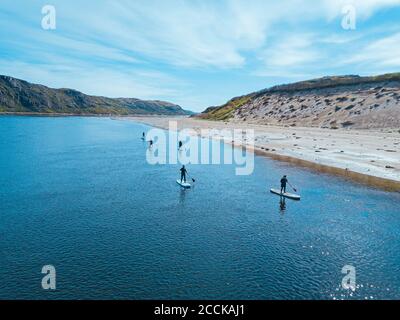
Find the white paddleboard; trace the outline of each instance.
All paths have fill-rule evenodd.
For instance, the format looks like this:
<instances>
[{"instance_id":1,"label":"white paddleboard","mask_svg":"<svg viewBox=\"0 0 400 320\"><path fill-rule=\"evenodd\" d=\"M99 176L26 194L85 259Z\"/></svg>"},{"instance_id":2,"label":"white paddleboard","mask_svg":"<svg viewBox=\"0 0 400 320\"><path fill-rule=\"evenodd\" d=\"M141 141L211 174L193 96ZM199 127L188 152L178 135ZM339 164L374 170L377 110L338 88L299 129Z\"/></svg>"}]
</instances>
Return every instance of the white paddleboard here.
<instances>
[{"instance_id":1,"label":"white paddleboard","mask_svg":"<svg viewBox=\"0 0 400 320\"><path fill-rule=\"evenodd\" d=\"M281 193L280 190L274 189L269 190L274 194L277 195L290 199L299 201L300 199L301 201L301 196L295 194L287 193Z\"/></svg>"},{"instance_id":2,"label":"white paddleboard","mask_svg":"<svg viewBox=\"0 0 400 320\"><path fill-rule=\"evenodd\" d=\"M177 182L176 180L177 184L186 189L192 188L191 187L191 185L189 183L185 182L181 182L181 180L177 180Z\"/></svg>"}]
</instances>

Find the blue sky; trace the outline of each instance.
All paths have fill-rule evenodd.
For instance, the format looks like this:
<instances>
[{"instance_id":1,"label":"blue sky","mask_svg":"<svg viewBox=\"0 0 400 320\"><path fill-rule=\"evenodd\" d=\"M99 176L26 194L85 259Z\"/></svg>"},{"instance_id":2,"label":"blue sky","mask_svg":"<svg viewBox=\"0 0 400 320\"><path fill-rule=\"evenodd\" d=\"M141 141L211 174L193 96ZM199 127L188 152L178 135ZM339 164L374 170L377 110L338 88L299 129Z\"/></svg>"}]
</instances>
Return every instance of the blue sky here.
<instances>
[{"instance_id":1,"label":"blue sky","mask_svg":"<svg viewBox=\"0 0 400 320\"><path fill-rule=\"evenodd\" d=\"M102 0L70 1L2 0L0 6L0 73L57 88L64 87L76 89L88 94L116 97L135 97L143 99L158 99L170 101L195 111L201 111L209 106L222 104L232 97L262 89L274 85L329 75L355 74L366 75L400 71L400 0L181 0L118 0L110 1ZM45 30L41 27L42 7L48 4L56 8L56 30ZM355 30L342 29L343 9L345 5L352 5L356 11L357 24Z\"/></svg>"}]
</instances>

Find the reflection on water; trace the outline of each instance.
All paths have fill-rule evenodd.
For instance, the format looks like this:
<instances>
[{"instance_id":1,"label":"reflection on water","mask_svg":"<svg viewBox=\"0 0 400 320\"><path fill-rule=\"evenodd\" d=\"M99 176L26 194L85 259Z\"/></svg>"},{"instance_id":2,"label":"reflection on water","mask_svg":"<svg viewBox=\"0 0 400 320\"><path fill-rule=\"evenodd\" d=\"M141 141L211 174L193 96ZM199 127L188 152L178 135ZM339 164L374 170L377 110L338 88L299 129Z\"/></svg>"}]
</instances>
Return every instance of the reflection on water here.
<instances>
[{"instance_id":1,"label":"reflection on water","mask_svg":"<svg viewBox=\"0 0 400 320\"><path fill-rule=\"evenodd\" d=\"M181 188L180 190L179 197L179 202L180 204L184 204L186 196L186 194L188 190L188 189Z\"/></svg>"},{"instance_id":2,"label":"reflection on water","mask_svg":"<svg viewBox=\"0 0 400 320\"><path fill-rule=\"evenodd\" d=\"M285 197L281 197L280 200L280 212L281 214L285 214L286 210L286 201Z\"/></svg>"}]
</instances>

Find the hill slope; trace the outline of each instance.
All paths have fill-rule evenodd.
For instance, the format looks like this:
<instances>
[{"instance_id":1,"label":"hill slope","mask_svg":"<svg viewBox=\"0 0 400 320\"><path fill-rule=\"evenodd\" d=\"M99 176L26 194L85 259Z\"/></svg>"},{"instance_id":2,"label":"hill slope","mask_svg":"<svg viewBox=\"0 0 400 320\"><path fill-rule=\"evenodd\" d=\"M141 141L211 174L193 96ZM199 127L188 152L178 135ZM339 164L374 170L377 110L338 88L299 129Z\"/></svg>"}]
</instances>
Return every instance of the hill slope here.
<instances>
[{"instance_id":1,"label":"hill slope","mask_svg":"<svg viewBox=\"0 0 400 320\"><path fill-rule=\"evenodd\" d=\"M133 98L110 98L86 95L78 91L70 89L53 89L42 85L32 84L28 82L10 77L0 75L0 112L27 113L44 113L55 114L60 113L88 115L95 114L131 115L148 114L171 115L184 115L188 113L179 106L168 102L160 101L146 101Z\"/></svg>"},{"instance_id":2,"label":"hill slope","mask_svg":"<svg viewBox=\"0 0 400 320\"><path fill-rule=\"evenodd\" d=\"M278 86L232 99L224 105L219 107L210 107L197 117L205 119L232 121L243 121L248 123L277 125L331 128L400 128L400 73L395 73L373 77L348 76L334 77L327 77L285 85Z\"/></svg>"}]
</instances>

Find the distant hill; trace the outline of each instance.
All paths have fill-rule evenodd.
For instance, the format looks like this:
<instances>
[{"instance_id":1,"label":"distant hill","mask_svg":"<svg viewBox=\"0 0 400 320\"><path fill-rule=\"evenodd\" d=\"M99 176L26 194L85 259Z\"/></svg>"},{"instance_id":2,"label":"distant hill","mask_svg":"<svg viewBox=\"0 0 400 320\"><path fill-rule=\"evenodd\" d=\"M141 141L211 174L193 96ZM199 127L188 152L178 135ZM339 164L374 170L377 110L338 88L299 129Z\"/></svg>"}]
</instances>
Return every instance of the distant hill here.
<instances>
[{"instance_id":1,"label":"distant hill","mask_svg":"<svg viewBox=\"0 0 400 320\"><path fill-rule=\"evenodd\" d=\"M341 128L400 128L400 73L368 77L361 77L356 75L329 77L277 86L232 99L222 106L208 108L196 117L204 119L245 122L257 124L291 126L319 127L336 129Z\"/></svg>"},{"instance_id":2,"label":"distant hill","mask_svg":"<svg viewBox=\"0 0 400 320\"><path fill-rule=\"evenodd\" d=\"M34 113L57 114L96 115L110 114L115 115L186 115L191 113L184 110L179 106L168 102L160 101L148 101L131 98L111 98L87 95L75 90L69 89L53 89L42 85L34 84L21 80L7 76L0 75L0 113L8 112L11 113Z\"/></svg>"}]
</instances>

